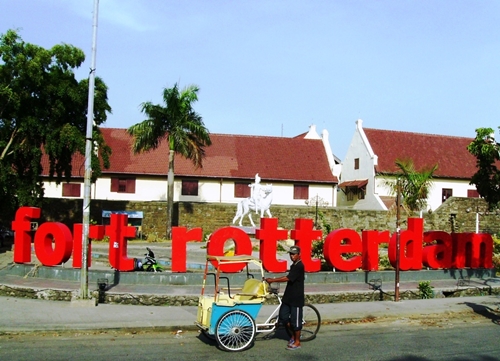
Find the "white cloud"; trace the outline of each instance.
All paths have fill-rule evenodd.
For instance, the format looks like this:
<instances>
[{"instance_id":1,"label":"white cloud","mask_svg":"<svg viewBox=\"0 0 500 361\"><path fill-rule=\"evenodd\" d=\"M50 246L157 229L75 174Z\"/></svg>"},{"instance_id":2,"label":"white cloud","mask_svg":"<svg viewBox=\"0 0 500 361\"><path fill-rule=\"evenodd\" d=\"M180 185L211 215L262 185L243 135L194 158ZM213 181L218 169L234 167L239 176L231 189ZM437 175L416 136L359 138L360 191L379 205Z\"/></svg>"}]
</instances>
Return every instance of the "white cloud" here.
<instances>
[{"instance_id":1,"label":"white cloud","mask_svg":"<svg viewBox=\"0 0 500 361\"><path fill-rule=\"evenodd\" d=\"M121 0L100 0L99 17L102 15L103 20L108 21L117 25L136 31L149 31L156 28L154 21L156 17L153 10L155 2L153 1ZM149 8L146 4L150 5Z\"/></svg>"},{"instance_id":2,"label":"white cloud","mask_svg":"<svg viewBox=\"0 0 500 361\"><path fill-rule=\"evenodd\" d=\"M159 4L155 1L123 0L99 0L98 15L99 22L104 21L134 31L140 31L140 32L153 30L158 27L154 25L156 17L154 7ZM93 16L94 4L94 0L47 0L53 3L57 4L62 7L65 7L82 17L91 19Z\"/></svg>"}]
</instances>

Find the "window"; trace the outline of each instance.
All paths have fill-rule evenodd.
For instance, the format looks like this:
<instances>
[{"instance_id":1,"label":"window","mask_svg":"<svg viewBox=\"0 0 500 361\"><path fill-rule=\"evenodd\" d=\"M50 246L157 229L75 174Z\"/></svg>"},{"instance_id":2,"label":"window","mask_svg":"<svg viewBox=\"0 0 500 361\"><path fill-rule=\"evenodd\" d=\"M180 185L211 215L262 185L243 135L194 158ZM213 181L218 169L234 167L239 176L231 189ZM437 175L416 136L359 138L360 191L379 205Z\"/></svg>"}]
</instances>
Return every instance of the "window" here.
<instances>
[{"instance_id":1,"label":"window","mask_svg":"<svg viewBox=\"0 0 500 361\"><path fill-rule=\"evenodd\" d=\"M467 190L467 197L470 198L480 198L480 196L477 190L473 189L475 190Z\"/></svg>"},{"instance_id":2,"label":"window","mask_svg":"<svg viewBox=\"0 0 500 361\"><path fill-rule=\"evenodd\" d=\"M354 169L359 169L359 158L355 158L357 159L354 159Z\"/></svg>"},{"instance_id":3,"label":"window","mask_svg":"<svg viewBox=\"0 0 500 361\"><path fill-rule=\"evenodd\" d=\"M442 202L445 202L447 199L453 195L453 193L452 189L448 189L444 188L442 190Z\"/></svg>"},{"instance_id":4,"label":"window","mask_svg":"<svg viewBox=\"0 0 500 361\"><path fill-rule=\"evenodd\" d=\"M294 194L293 198L296 199L307 199L309 198L308 189L309 186L307 185L294 185Z\"/></svg>"},{"instance_id":5,"label":"window","mask_svg":"<svg viewBox=\"0 0 500 361\"><path fill-rule=\"evenodd\" d=\"M250 197L251 190L249 186L250 186L250 183L246 182L235 182L234 195L235 198L245 198Z\"/></svg>"},{"instance_id":6,"label":"window","mask_svg":"<svg viewBox=\"0 0 500 361\"><path fill-rule=\"evenodd\" d=\"M366 191L365 188L358 188L357 191L357 195L359 200L364 199L365 199L365 195Z\"/></svg>"},{"instance_id":7,"label":"window","mask_svg":"<svg viewBox=\"0 0 500 361\"><path fill-rule=\"evenodd\" d=\"M198 196L198 181L196 180L182 180L182 187L181 194L185 196Z\"/></svg>"},{"instance_id":8,"label":"window","mask_svg":"<svg viewBox=\"0 0 500 361\"><path fill-rule=\"evenodd\" d=\"M81 193L81 184L79 183L63 183L62 194L63 197L80 197Z\"/></svg>"},{"instance_id":9,"label":"window","mask_svg":"<svg viewBox=\"0 0 500 361\"><path fill-rule=\"evenodd\" d=\"M357 191L357 187L346 187L346 192L345 190L347 201L353 201L354 199L354 193L355 195Z\"/></svg>"},{"instance_id":10,"label":"window","mask_svg":"<svg viewBox=\"0 0 500 361\"><path fill-rule=\"evenodd\" d=\"M135 193L135 187L136 179L134 178L111 178L111 192L126 193Z\"/></svg>"}]
</instances>

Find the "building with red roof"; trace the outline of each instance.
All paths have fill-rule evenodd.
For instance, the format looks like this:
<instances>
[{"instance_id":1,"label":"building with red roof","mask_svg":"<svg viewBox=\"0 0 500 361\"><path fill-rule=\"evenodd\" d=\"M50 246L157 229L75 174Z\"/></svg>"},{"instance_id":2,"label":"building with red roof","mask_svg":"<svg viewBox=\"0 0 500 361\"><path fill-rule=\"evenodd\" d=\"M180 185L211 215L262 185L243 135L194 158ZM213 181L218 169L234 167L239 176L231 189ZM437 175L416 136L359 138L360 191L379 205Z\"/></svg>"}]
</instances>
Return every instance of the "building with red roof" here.
<instances>
[{"instance_id":1,"label":"building with red roof","mask_svg":"<svg viewBox=\"0 0 500 361\"><path fill-rule=\"evenodd\" d=\"M198 202L236 203L250 195L250 185L255 179L257 172L261 178L262 185L273 184L273 205L304 205L309 199L317 196L323 198L331 207L336 205L337 188L340 163L332 154L328 138L328 132L323 131L322 136L318 135L313 125L308 132L295 137L279 137L224 134L210 134L212 145L205 148L205 155L202 168L196 169L191 161L176 154L175 163L174 202ZM133 140L126 129L108 128L100 128L105 140L112 150L109 169L104 169L103 174L92 187L91 199L138 201L165 201L167 196L168 148L166 142L161 143L157 149L135 155L132 150ZM73 160L73 175L70 183L58 184L45 182L45 196L51 198L83 198L84 158L76 155Z\"/></svg>"},{"instance_id":2,"label":"building with red roof","mask_svg":"<svg viewBox=\"0 0 500 361\"><path fill-rule=\"evenodd\" d=\"M386 182L399 170L394 162L398 159L411 159L418 171L426 167L439 166L434 173L433 182L428 200L428 210L435 210L448 198L452 196L461 197L479 197L476 187L469 184L472 175L477 171L476 164L476 158L468 152L467 147L474 139L470 138L375 129L363 128L361 118L356 123L356 128L346 156L342 163L341 182L339 186L340 191L338 199L339 206L344 206L356 209L377 209L386 210L394 204L395 197L391 194Z\"/></svg>"}]
</instances>

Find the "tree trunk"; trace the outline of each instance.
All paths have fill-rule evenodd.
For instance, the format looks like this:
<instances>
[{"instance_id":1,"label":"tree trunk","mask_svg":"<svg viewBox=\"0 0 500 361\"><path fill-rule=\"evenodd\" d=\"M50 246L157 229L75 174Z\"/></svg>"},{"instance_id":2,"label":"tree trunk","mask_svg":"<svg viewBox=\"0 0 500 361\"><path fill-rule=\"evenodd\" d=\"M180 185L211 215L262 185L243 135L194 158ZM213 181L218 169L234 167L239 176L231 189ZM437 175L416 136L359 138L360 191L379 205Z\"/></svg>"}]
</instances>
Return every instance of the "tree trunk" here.
<instances>
[{"instance_id":1,"label":"tree trunk","mask_svg":"<svg viewBox=\"0 0 500 361\"><path fill-rule=\"evenodd\" d=\"M174 150L169 150L169 162L168 177L167 200L167 206L166 229L166 239L171 241L172 227L173 204L174 190L174 154L175 154Z\"/></svg>"}]
</instances>

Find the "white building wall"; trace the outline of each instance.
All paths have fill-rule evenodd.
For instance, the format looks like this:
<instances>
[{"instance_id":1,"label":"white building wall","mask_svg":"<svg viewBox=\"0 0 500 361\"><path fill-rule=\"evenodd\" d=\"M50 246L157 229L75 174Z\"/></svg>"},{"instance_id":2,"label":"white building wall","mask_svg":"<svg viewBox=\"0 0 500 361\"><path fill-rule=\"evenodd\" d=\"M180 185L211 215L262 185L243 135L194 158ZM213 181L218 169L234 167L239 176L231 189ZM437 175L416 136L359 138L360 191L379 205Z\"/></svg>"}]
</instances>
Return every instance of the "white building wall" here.
<instances>
[{"instance_id":1,"label":"white building wall","mask_svg":"<svg viewBox=\"0 0 500 361\"><path fill-rule=\"evenodd\" d=\"M159 180L136 179L136 193L125 193L111 192L111 178L101 178L96 182L96 186L91 188L91 199L119 200L142 201L166 201L167 197L167 181ZM176 180L174 183L174 201L220 203L238 203L243 199L234 197L234 181L223 181L215 179L199 182L198 188L198 196L185 196L181 195L182 185L182 180ZM306 200L300 200L293 199L293 184L272 184L273 188L273 200L272 204L287 205L297 205L304 206ZM335 187L330 185L309 185L309 198L313 198L317 195L326 201L330 207L336 202ZM62 198L62 184L58 186L54 183L44 182L45 196L49 198ZM83 182L81 185L81 196L78 198L83 198ZM264 186L270 183L262 182Z\"/></svg>"},{"instance_id":2,"label":"white building wall","mask_svg":"<svg viewBox=\"0 0 500 361\"><path fill-rule=\"evenodd\" d=\"M62 184L58 185L55 184L57 183L51 182L44 182L44 197L51 198L61 198L62 196L62 188L63 188ZM83 184L82 182L81 189L81 193L83 196Z\"/></svg>"},{"instance_id":3,"label":"white building wall","mask_svg":"<svg viewBox=\"0 0 500 361\"><path fill-rule=\"evenodd\" d=\"M340 183L347 181L363 180L367 179L365 199L358 200L355 196L353 201L347 201L347 197L343 191L339 189L339 198L338 202L339 206L343 206L355 209L385 209L385 207L376 193L374 181L375 173L375 168L378 160L370 146L362 128L362 119L356 120L356 128L344 161L342 163L342 170ZM359 159L359 168L355 170L355 159Z\"/></svg>"},{"instance_id":4,"label":"white building wall","mask_svg":"<svg viewBox=\"0 0 500 361\"><path fill-rule=\"evenodd\" d=\"M167 180L158 181L157 179L146 179L136 178L135 193L127 193L111 192L111 178L100 178L96 183L96 188L92 195L93 199L119 200L142 201L160 200L165 201L167 197Z\"/></svg>"},{"instance_id":5,"label":"white building wall","mask_svg":"<svg viewBox=\"0 0 500 361\"><path fill-rule=\"evenodd\" d=\"M442 197L442 190L446 188L448 189L452 189L452 196L457 197L468 197L468 190L476 190L475 186L469 185L469 180L448 180L434 179L430 194L429 195L428 207L433 211L437 209L443 202Z\"/></svg>"},{"instance_id":6,"label":"white building wall","mask_svg":"<svg viewBox=\"0 0 500 361\"><path fill-rule=\"evenodd\" d=\"M427 203L427 207L424 211L432 210L433 211L437 209L443 203L442 194L442 189L452 189L452 196L457 197L468 197L468 190L475 190L475 187L470 185L468 180L452 180L435 178L432 182ZM381 196L391 196L390 188L385 183L391 178L378 177L376 180L377 187L376 188L377 193Z\"/></svg>"},{"instance_id":7,"label":"white building wall","mask_svg":"<svg viewBox=\"0 0 500 361\"><path fill-rule=\"evenodd\" d=\"M165 201L167 193L167 182L150 179L136 179L136 189L135 193L127 193L111 192L111 178L100 178L91 188L91 198L94 199L115 200L146 201L159 201L157 200ZM45 197L50 198L61 198L63 185L62 184L58 185L54 182L44 182L44 187ZM80 198L83 198L84 192L84 184L80 183L81 187Z\"/></svg>"},{"instance_id":8,"label":"white building wall","mask_svg":"<svg viewBox=\"0 0 500 361\"><path fill-rule=\"evenodd\" d=\"M185 196L181 195L182 187L182 181L175 181L174 185L175 189L174 196L174 201L197 202L216 203L220 203L221 199L221 183L217 181L213 181L201 182L198 183L198 196Z\"/></svg>"},{"instance_id":9,"label":"white building wall","mask_svg":"<svg viewBox=\"0 0 500 361\"><path fill-rule=\"evenodd\" d=\"M180 196L181 190L181 181L175 182L175 192L174 201L180 201L205 202L216 203L239 203L243 198L234 197L234 181L226 181L222 182L214 180L214 181L199 182L199 196ZM302 206L306 205L305 200L301 199L293 199L293 195L294 191L293 184L272 184L273 190L273 200L272 204L287 205L298 205ZM333 186L315 185L309 185L309 199L317 195L325 200L330 207L336 200ZM265 186L272 183L263 182L262 185Z\"/></svg>"},{"instance_id":10,"label":"white building wall","mask_svg":"<svg viewBox=\"0 0 500 361\"><path fill-rule=\"evenodd\" d=\"M330 187L328 188L320 186L312 185L309 188L309 205L313 205L316 201L316 197L321 201L326 202L324 206L327 207L336 207L337 201L337 187Z\"/></svg>"}]
</instances>

